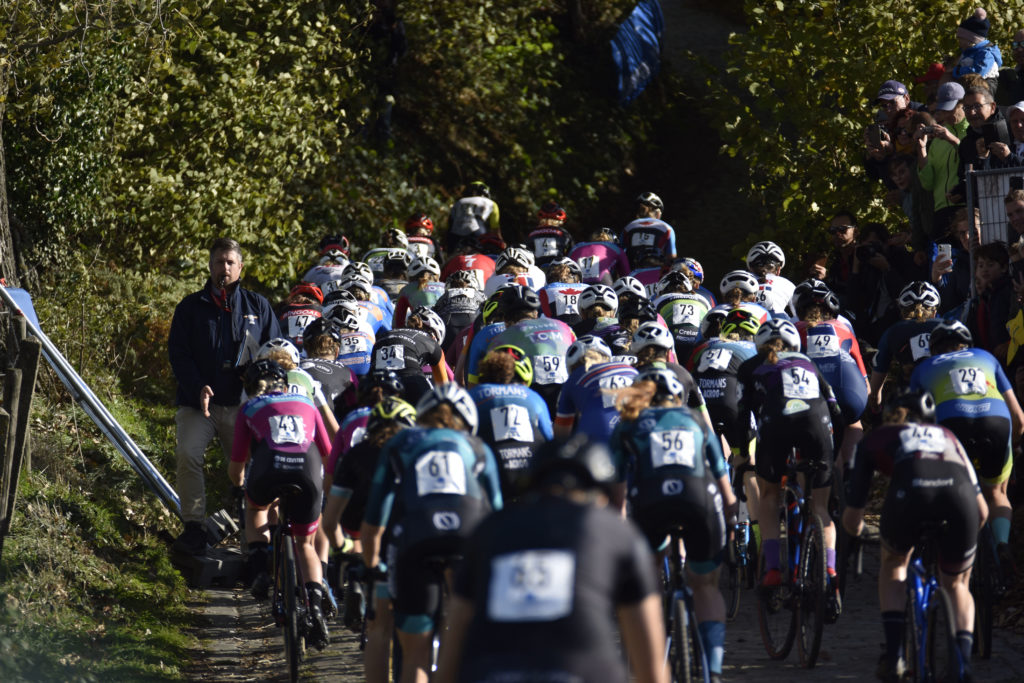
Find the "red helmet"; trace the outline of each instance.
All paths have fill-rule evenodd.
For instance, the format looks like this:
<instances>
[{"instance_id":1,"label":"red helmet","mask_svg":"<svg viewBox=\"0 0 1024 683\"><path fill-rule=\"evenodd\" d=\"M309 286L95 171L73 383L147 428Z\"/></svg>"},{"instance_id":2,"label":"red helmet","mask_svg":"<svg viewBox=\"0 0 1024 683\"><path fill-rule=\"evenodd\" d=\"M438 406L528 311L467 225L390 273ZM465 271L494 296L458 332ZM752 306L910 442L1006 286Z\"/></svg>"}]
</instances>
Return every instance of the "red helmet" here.
<instances>
[{"instance_id":1,"label":"red helmet","mask_svg":"<svg viewBox=\"0 0 1024 683\"><path fill-rule=\"evenodd\" d=\"M323 294L321 289L317 285L309 283L303 282L294 286L290 291L289 296L306 295L316 299L319 303L323 304Z\"/></svg>"},{"instance_id":2,"label":"red helmet","mask_svg":"<svg viewBox=\"0 0 1024 683\"><path fill-rule=\"evenodd\" d=\"M417 229L423 229L428 233L432 233L434 229L434 225L431 219L426 214L420 213L415 213L410 216L405 223L405 229L407 233L409 233Z\"/></svg>"},{"instance_id":3,"label":"red helmet","mask_svg":"<svg viewBox=\"0 0 1024 683\"><path fill-rule=\"evenodd\" d=\"M541 206L537 213L538 220L549 220L566 221L566 212L555 200L549 200Z\"/></svg>"}]
</instances>

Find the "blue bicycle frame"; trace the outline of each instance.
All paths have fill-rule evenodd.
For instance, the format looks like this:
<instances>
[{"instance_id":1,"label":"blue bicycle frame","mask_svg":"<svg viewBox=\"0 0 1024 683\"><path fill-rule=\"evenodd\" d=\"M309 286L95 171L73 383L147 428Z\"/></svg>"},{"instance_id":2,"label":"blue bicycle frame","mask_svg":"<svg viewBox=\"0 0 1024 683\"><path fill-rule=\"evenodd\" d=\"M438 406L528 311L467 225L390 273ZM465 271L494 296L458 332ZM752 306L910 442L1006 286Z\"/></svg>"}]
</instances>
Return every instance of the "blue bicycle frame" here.
<instances>
[{"instance_id":1,"label":"blue bicycle frame","mask_svg":"<svg viewBox=\"0 0 1024 683\"><path fill-rule=\"evenodd\" d=\"M940 588L939 583L934 575L928 572L920 557L914 559L908 567L907 584L908 599L912 608L912 616L915 627L913 632L916 636L915 653L916 661L912 663L915 674L913 680L924 682L933 680L933 675L928 665L928 609ZM955 651L959 673L958 680L962 678L963 664L959 651Z\"/></svg>"}]
</instances>

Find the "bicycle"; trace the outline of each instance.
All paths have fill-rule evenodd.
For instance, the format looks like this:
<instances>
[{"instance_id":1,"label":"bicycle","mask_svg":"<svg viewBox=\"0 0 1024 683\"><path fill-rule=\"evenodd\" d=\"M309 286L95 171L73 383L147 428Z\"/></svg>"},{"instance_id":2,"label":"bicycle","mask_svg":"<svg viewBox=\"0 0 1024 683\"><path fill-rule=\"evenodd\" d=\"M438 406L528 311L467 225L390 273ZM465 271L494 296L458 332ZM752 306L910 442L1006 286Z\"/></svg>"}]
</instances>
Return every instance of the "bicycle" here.
<instances>
[{"instance_id":1,"label":"bicycle","mask_svg":"<svg viewBox=\"0 0 1024 683\"><path fill-rule=\"evenodd\" d=\"M992 651L993 605L1004 597L1005 591L995 539L989 522L985 522L979 533L975 561L970 581L970 589L975 605L974 646L973 651L982 659L990 659Z\"/></svg>"},{"instance_id":2,"label":"bicycle","mask_svg":"<svg viewBox=\"0 0 1024 683\"><path fill-rule=\"evenodd\" d=\"M940 535L946 522L926 524L922 534L923 541L908 568L907 583L906 628L904 638L904 649L907 668L906 675L909 680L923 683L935 681L962 681L963 666L956 638L955 613L951 596L939 583L936 577L935 539Z\"/></svg>"},{"instance_id":3,"label":"bicycle","mask_svg":"<svg viewBox=\"0 0 1024 683\"><path fill-rule=\"evenodd\" d=\"M728 556L727 560L728 570L725 574L723 594L726 598L727 620L732 622L738 614L742 590L754 588L757 576L756 565L757 550L755 541L751 533L749 518L744 518L731 526L731 537L728 542ZM741 505L741 514L744 506Z\"/></svg>"},{"instance_id":4,"label":"bicycle","mask_svg":"<svg viewBox=\"0 0 1024 683\"><path fill-rule=\"evenodd\" d=\"M671 530L669 551L664 558L663 599L667 638L666 643L666 665L672 664L670 669L673 681L680 683L711 682L706 650L698 629L692 590L686 584L682 556L680 550L681 540L681 529L677 527Z\"/></svg>"},{"instance_id":5,"label":"bicycle","mask_svg":"<svg viewBox=\"0 0 1024 683\"><path fill-rule=\"evenodd\" d=\"M815 473L828 469L829 464L819 461L800 461L795 454L790 458L787 474L782 477L779 514L780 570L782 585L761 590L758 608L760 632L769 657L776 660L786 659L796 640L801 666L812 669L819 654L824 623L828 576L823 520L812 509L812 492L809 487L805 495L797 476L802 473L810 480ZM771 520L762 520L762 524L768 524Z\"/></svg>"}]
</instances>

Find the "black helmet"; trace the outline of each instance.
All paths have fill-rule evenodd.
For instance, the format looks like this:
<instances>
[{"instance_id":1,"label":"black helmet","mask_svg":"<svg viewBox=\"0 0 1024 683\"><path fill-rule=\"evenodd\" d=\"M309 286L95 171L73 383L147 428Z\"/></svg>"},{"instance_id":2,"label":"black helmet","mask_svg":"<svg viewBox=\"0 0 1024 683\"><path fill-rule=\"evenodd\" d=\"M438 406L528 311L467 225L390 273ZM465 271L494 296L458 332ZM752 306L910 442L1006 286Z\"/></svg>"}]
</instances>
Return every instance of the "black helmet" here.
<instances>
[{"instance_id":1,"label":"black helmet","mask_svg":"<svg viewBox=\"0 0 1024 683\"><path fill-rule=\"evenodd\" d=\"M309 323L303 330L303 342L305 343L317 337L326 335L336 342L340 342L342 333L341 329L337 322L331 318L318 317Z\"/></svg>"},{"instance_id":2,"label":"black helmet","mask_svg":"<svg viewBox=\"0 0 1024 683\"><path fill-rule=\"evenodd\" d=\"M465 196L481 196L486 198L490 198L490 188L482 181L477 180L469 183L466 190Z\"/></svg>"},{"instance_id":3,"label":"black helmet","mask_svg":"<svg viewBox=\"0 0 1024 683\"><path fill-rule=\"evenodd\" d=\"M272 390L283 390L287 388L288 380L288 373L278 362L268 359L262 359L256 361L249 366L245 373L244 384L246 392L251 397L258 393L261 381L265 381Z\"/></svg>"},{"instance_id":4,"label":"black helmet","mask_svg":"<svg viewBox=\"0 0 1024 683\"><path fill-rule=\"evenodd\" d=\"M602 331L600 336L606 343L614 356L629 355L632 342L632 334L629 330L616 325Z\"/></svg>"},{"instance_id":5,"label":"black helmet","mask_svg":"<svg viewBox=\"0 0 1024 683\"><path fill-rule=\"evenodd\" d=\"M906 409L914 417L911 421L934 422L935 414L935 402L931 393L926 390L901 387L889 396L884 405L884 412L888 412L901 407Z\"/></svg>"},{"instance_id":6,"label":"black helmet","mask_svg":"<svg viewBox=\"0 0 1024 683\"><path fill-rule=\"evenodd\" d=\"M510 313L524 310L531 311L535 311L540 310L541 306L540 300L537 294L531 289L523 285L515 284L508 284L500 288L503 292L498 301L499 309L504 316Z\"/></svg>"},{"instance_id":7,"label":"black helmet","mask_svg":"<svg viewBox=\"0 0 1024 683\"><path fill-rule=\"evenodd\" d=\"M611 485L617 481L617 473L607 446L593 441L584 434L577 434L565 442L553 441L546 442L537 450L530 463L530 468L527 479L529 486L534 488L547 484L559 484L568 489L584 489L599 488L609 492Z\"/></svg>"},{"instance_id":8,"label":"black helmet","mask_svg":"<svg viewBox=\"0 0 1024 683\"><path fill-rule=\"evenodd\" d=\"M658 314L652 302L647 299L631 299L623 301L620 295L620 306L618 312L618 319L621 320L636 318L642 324L648 322L655 322L658 318Z\"/></svg>"},{"instance_id":9,"label":"black helmet","mask_svg":"<svg viewBox=\"0 0 1024 683\"><path fill-rule=\"evenodd\" d=\"M949 344L957 345L963 343L970 347L974 344L972 334L968 328L958 320L953 319L951 320L944 320L932 329L929 337L929 341L931 349Z\"/></svg>"},{"instance_id":10,"label":"black helmet","mask_svg":"<svg viewBox=\"0 0 1024 683\"><path fill-rule=\"evenodd\" d=\"M374 371L362 379L359 383L359 393L368 392L376 387L380 387L385 396L399 396L404 393L405 389L404 384L395 371Z\"/></svg>"},{"instance_id":11,"label":"black helmet","mask_svg":"<svg viewBox=\"0 0 1024 683\"><path fill-rule=\"evenodd\" d=\"M838 299L825 282L812 278L802 282L794 288L793 303L799 315L812 305L819 305L833 316L837 315L840 309L840 303Z\"/></svg>"}]
</instances>

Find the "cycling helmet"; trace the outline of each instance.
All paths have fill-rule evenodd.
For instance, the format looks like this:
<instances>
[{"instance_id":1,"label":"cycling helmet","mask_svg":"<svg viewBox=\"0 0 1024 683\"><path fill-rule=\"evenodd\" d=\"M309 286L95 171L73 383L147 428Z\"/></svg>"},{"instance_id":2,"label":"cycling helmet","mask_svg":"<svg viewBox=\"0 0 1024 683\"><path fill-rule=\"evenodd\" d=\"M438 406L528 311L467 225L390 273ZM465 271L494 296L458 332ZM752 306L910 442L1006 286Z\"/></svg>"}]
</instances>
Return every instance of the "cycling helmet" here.
<instances>
[{"instance_id":1,"label":"cycling helmet","mask_svg":"<svg viewBox=\"0 0 1024 683\"><path fill-rule=\"evenodd\" d=\"M952 320L944 320L932 329L929 338L930 347L933 349L937 346L942 347L948 344L958 345L962 343L973 347L973 340L972 333L964 324L957 320Z\"/></svg>"},{"instance_id":2,"label":"cycling helmet","mask_svg":"<svg viewBox=\"0 0 1024 683\"><path fill-rule=\"evenodd\" d=\"M719 334L724 335L722 328L722 324L725 320L728 312L726 308L722 307L715 307L708 311L702 320L700 326L700 333L703 338L708 338L710 334L711 326L715 324L719 324Z\"/></svg>"},{"instance_id":3,"label":"cycling helmet","mask_svg":"<svg viewBox=\"0 0 1024 683\"><path fill-rule=\"evenodd\" d=\"M689 277L680 271L671 270L662 277L658 282L657 288L659 295L669 292L682 292L687 293L693 291L692 283Z\"/></svg>"},{"instance_id":4,"label":"cycling helmet","mask_svg":"<svg viewBox=\"0 0 1024 683\"><path fill-rule=\"evenodd\" d=\"M553 260L547 264L546 269L550 269L555 266L566 266L578 279L582 279L582 271L577 262L571 258L565 257L560 257Z\"/></svg>"},{"instance_id":5,"label":"cycling helmet","mask_svg":"<svg viewBox=\"0 0 1024 683\"><path fill-rule=\"evenodd\" d=\"M531 386L534 374L531 360L522 348L512 345L502 345L494 348L491 352L507 353L512 356L515 362L515 373L526 386Z\"/></svg>"},{"instance_id":6,"label":"cycling helmet","mask_svg":"<svg viewBox=\"0 0 1024 683\"><path fill-rule=\"evenodd\" d=\"M780 268L785 266L785 255L781 248L773 242L769 241L761 241L756 243L751 247L746 256L746 263L749 268L753 268L754 264L758 263L762 263L768 260L778 262Z\"/></svg>"},{"instance_id":7,"label":"cycling helmet","mask_svg":"<svg viewBox=\"0 0 1024 683\"><path fill-rule=\"evenodd\" d=\"M596 284L590 286L583 290L579 297L579 310L583 311L599 304L611 309L613 316L618 308L618 297L612 287L606 285Z\"/></svg>"},{"instance_id":8,"label":"cycling helmet","mask_svg":"<svg viewBox=\"0 0 1024 683\"><path fill-rule=\"evenodd\" d=\"M278 363L269 359L258 359L247 368L244 379L245 391L250 397L256 395L260 388L260 381L266 382L269 391L283 391L287 389L288 383L288 372Z\"/></svg>"},{"instance_id":9,"label":"cycling helmet","mask_svg":"<svg viewBox=\"0 0 1024 683\"><path fill-rule=\"evenodd\" d=\"M561 222L565 221L567 216L565 211L555 200L549 200L541 206L537 213L537 218L541 220L552 220Z\"/></svg>"},{"instance_id":10,"label":"cycling helmet","mask_svg":"<svg viewBox=\"0 0 1024 683\"><path fill-rule=\"evenodd\" d=\"M336 262L342 264L347 263L348 259L347 254L339 249L329 249L320 255L321 257L318 262L318 265L324 265L332 262Z\"/></svg>"},{"instance_id":11,"label":"cycling helmet","mask_svg":"<svg viewBox=\"0 0 1024 683\"><path fill-rule=\"evenodd\" d=\"M384 256L381 267L385 270L392 270L397 267L401 270L407 269L411 263L413 257L406 251L399 251L390 251Z\"/></svg>"},{"instance_id":12,"label":"cycling helmet","mask_svg":"<svg viewBox=\"0 0 1024 683\"><path fill-rule=\"evenodd\" d=\"M369 296L372 296L372 284L365 281L361 275L354 274L343 278L341 285L344 290L350 293L354 290L358 289L364 292Z\"/></svg>"},{"instance_id":13,"label":"cycling helmet","mask_svg":"<svg viewBox=\"0 0 1024 683\"><path fill-rule=\"evenodd\" d=\"M424 229L428 234L433 233L434 225L431 219L426 214L420 213L413 213L406 221L404 226L407 233L417 229Z\"/></svg>"},{"instance_id":14,"label":"cycling helmet","mask_svg":"<svg viewBox=\"0 0 1024 683\"><path fill-rule=\"evenodd\" d=\"M910 308L918 304L931 308L937 308L941 301L939 293L935 287L929 283L924 281L916 281L910 283L903 288L899 294L898 299L898 305L902 308Z\"/></svg>"},{"instance_id":15,"label":"cycling helmet","mask_svg":"<svg viewBox=\"0 0 1024 683\"><path fill-rule=\"evenodd\" d=\"M801 346L801 342L799 334L795 326L790 321L782 319L774 319L766 322L760 326L756 333L755 340L756 345L759 347L775 339L781 339L788 350L794 351L799 350Z\"/></svg>"},{"instance_id":16,"label":"cycling helmet","mask_svg":"<svg viewBox=\"0 0 1024 683\"><path fill-rule=\"evenodd\" d=\"M657 311L652 303L646 299L631 299L620 304L617 317L621 322L627 319L638 319L640 324L657 321L658 317Z\"/></svg>"},{"instance_id":17,"label":"cycling helmet","mask_svg":"<svg viewBox=\"0 0 1024 683\"><path fill-rule=\"evenodd\" d=\"M482 181L477 180L469 183L464 196L480 196L490 198L491 194L490 188Z\"/></svg>"},{"instance_id":18,"label":"cycling helmet","mask_svg":"<svg viewBox=\"0 0 1024 683\"><path fill-rule=\"evenodd\" d=\"M664 205L660 197L652 192L644 192L637 196L636 201L639 204L645 205L660 211L664 211Z\"/></svg>"},{"instance_id":19,"label":"cycling helmet","mask_svg":"<svg viewBox=\"0 0 1024 683\"><path fill-rule=\"evenodd\" d=\"M386 396L372 408L371 412L366 425L366 431L371 432L390 423L396 423L410 427L416 424L416 408L398 396Z\"/></svg>"},{"instance_id":20,"label":"cycling helmet","mask_svg":"<svg viewBox=\"0 0 1024 683\"><path fill-rule=\"evenodd\" d=\"M888 413L901 406L918 419L909 421L934 422L936 405L933 395L926 390L918 389L912 389L908 387L900 387L887 398L884 405L884 412Z\"/></svg>"},{"instance_id":21,"label":"cycling helmet","mask_svg":"<svg viewBox=\"0 0 1024 683\"><path fill-rule=\"evenodd\" d=\"M358 304L354 300L339 300L324 307L322 313L322 317L331 319L345 327L346 316L351 315L355 317L357 322L362 318Z\"/></svg>"},{"instance_id":22,"label":"cycling helmet","mask_svg":"<svg viewBox=\"0 0 1024 683\"><path fill-rule=\"evenodd\" d=\"M685 392L685 388L673 371L665 368L659 368L651 367L640 371L638 375L634 378L634 384L643 381L653 382L656 386L654 399L675 398L681 399Z\"/></svg>"},{"instance_id":23,"label":"cycling helmet","mask_svg":"<svg viewBox=\"0 0 1024 683\"><path fill-rule=\"evenodd\" d=\"M417 414L421 416L445 403L449 404L458 416L462 418L471 433L476 434L478 422L478 414L476 406L469 393L455 382L449 382L435 386L421 397L416 407Z\"/></svg>"},{"instance_id":24,"label":"cycling helmet","mask_svg":"<svg viewBox=\"0 0 1024 683\"><path fill-rule=\"evenodd\" d=\"M445 282L446 289L470 288L480 291L480 285L476 276L472 271L466 270L458 270L449 275Z\"/></svg>"},{"instance_id":25,"label":"cycling helmet","mask_svg":"<svg viewBox=\"0 0 1024 683\"><path fill-rule=\"evenodd\" d=\"M530 461L528 474L525 480L527 487L536 488L546 485L555 485L568 490L577 490L600 489L610 496L612 488L617 479L617 471L612 459L608 446L594 441L585 434L580 433L563 442L556 440L546 442L538 448Z\"/></svg>"},{"instance_id":26,"label":"cycling helmet","mask_svg":"<svg viewBox=\"0 0 1024 683\"><path fill-rule=\"evenodd\" d=\"M634 355L638 355L640 351L647 347L652 346L663 349L670 350L674 348L675 344L672 333L660 324L656 322L648 322L639 326L634 334L630 352Z\"/></svg>"},{"instance_id":27,"label":"cycling helmet","mask_svg":"<svg viewBox=\"0 0 1024 683\"><path fill-rule=\"evenodd\" d=\"M529 288L518 284L506 284L497 291L503 292L497 299L501 314L506 315L509 313L525 310L534 311L540 310L541 306L540 300L537 294Z\"/></svg>"},{"instance_id":28,"label":"cycling helmet","mask_svg":"<svg viewBox=\"0 0 1024 683\"><path fill-rule=\"evenodd\" d=\"M527 269L531 265L531 261L526 250L516 247L506 247L495 260L495 273L510 265L519 266Z\"/></svg>"},{"instance_id":29,"label":"cycling helmet","mask_svg":"<svg viewBox=\"0 0 1024 683\"><path fill-rule=\"evenodd\" d=\"M682 262L696 278L698 282L702 282L704 278L704 270L701 264L695 258L685 257Z\"/></svg>"},{"instance_id":30,"label":"cycling helmet","mask_svg":"<svg viewBox=\"0 0 1024 683\"><path fill-rule=\"evenodd\" d=\"M405 389L404 384L396 372L390 370L382 371L374 371L360 379L358 387L360 393L379 387L385 396L399 396L404 393Z\"/></svg>"},{"instance_id":31,"label":"cycling helmet","mask_svg":"<svg viewBox=\"0 0 1024 683\"><path fill-rule=\"evenodd\" d=\"M603 339L594 335L583 335L574 341L567 350L566 355L566 363L569 368L573 368L578 364L583 361L585 355L588 350L593 350L605 356L609 359L614 355L609 347Z\"/></svg>"},{"instance_id":32,"label":"cycling helmet","mask_svg":"<svg viewBox=\"0 0 1024 683\"><path fill-rule=\"evenodd\" d=\"M734 270L725 274L721 280L719 289L722 295L726 294L734 288L738 288L745 293L750 294L756 294L760 288L756 276L745 270Z\"/></svg>"},{"instance_id":33,"label":"cycling helmet","mask_svg":"<svg viewBox=\"0 0 1024 683\"><path fill-rule=\"evenodd\" d=\"M604 242L618 244L619 238L612 229L606 226L598 228L592 232L589 239L595 242Z\"/></svg>"},{"instance_id":34,"label":"cycling helmet","mask_svg":"<svg viewBox=\"0 0 1024 683\"><path fill-rule=\"evenodd\" d=\"M612 358L626 355L629 353L632 341L632 335L629 330L618 326L613 326L602 331L603 338L608 347L612 352Z\"/></svg>"},{"instance_id":35,"label":"cycling helmet","mask_svg":"<svg viewBox=\"0 0 1024 683\"><path fill-rule=\"evenodd\" d=\"M322 291L317 285L303 282L292 287L289 293L289 297L293 297L301 295L310 297L322 304L324 295Z\"/></svg>"},{"instance_id":36,"label":"cycling helmet","mask_svg":"<svg viewBox=\"0 0 1024 683\"><path fill-rule=\"evenodd\" d=\"M743 308L735 308L727 313L720 311L725 316L720 329L720 335L723 337L733 332L742 331L756 336L761 326L759 318L750 310ZM799 341L796 346L799 348Z\"/></svg>"},{"instance_id":37,"label":"cycling helmet","mask_svg":"<svg viewBox=\"0 0 1024 683\"><path fill-rule=\"evenodd\" d=\"M319 317L310 322L303 330L303 340L304 344L315 338L322 336L327 336L337 342L340 342L342 332L341 327L342 327L336 319L331 318ZM358 320L356 320L356 326L358 326Z\"/></svg>"},{"instance_id":38,"label":"cycling helmet","mask_svg":"<svg viewBox=\"0 0 1024 683\"><path fill-rule=\"evenodd\" d=\"M318 243L318 252L321 256L332 250L336 250L340 251L347 256L350 252L350 247L349 240L343 235L327 235Z\"/></svg>"},{"instance_id":39,"label":"cycling helmet","mask_svg":"<svg viewBox=\"0 0 1024 683\"><path fill-rule=\"evenodd\" d=\"M838 299L825 282L813 278L804 281L797 285L793 294L794 306L800 314L813 304L821 306L833 316L837 315L840 309L840 304Z\"/></svg>"},{"instance_id":40,"label":"cycling helmet","mask_svg":"<svg viewBox=\"0 0 1024 683\"><path fill-rule=\"evenodd\" d=\"M325 308L329 306L339 304L339 303L350 304L353 309L357 306L356 300L352 294L342 289L335 289L325 294L324 301L323 303Z\"/></svg>"},{"instance_id":41,"label":"cycling helmet","mask_svg":"<svg viewBox=\"0 0 1024 683\"><path fill-rule=\"evenodd\" d=\"M430 273L439 277L441 272L440 267L435 259L428 257L424 258L413 258L408 268L408 275L411 279L417 277L423 273Z\"/></svg>"},{"instance_id":42,"label":"cycling helmet","mask_svg":"<svg viewBox=\"0 0 1024 683\"><path fill-rule=\"evenodd\" d=\"M263 359L271 352L279 349L285 351L296 366L300 361L300 355L298 350L294 344L289 340L284 338L275 338L269 340L260 347L256 355L257 359Z\"/></svg>"},{"instance_id":43,"label":"cycling helmet","mask_svg":"<svg viewBox=\"0 0 1024 683\"><path fill-rule=\"evenodd\" d=\"M629 276L625 276L620 278L613 283L613 290L620 299L626 298L633 296L643 299L648 299L647 293L642 283L636 278Z\"/></svg>"},{"instance_id":44,"label":"cycling helmet","mask_svg":"<svg viewBox=\"0 0 1024 683\"><path fill-rule=\"evenodd\" d=\"M425 306L414 308L410 313L410 317L415 317L422 321L427 329L439 344L445 339L446 328L445 324L441 317L432 309Z\"/></svg>"},{"instance_id":45,"label":"cycling helmet","mask_svg":"<svg viewBox=\"0 0 1024 683\"><path fill-rule=\"evenodd\" d=\"M352 262L347 265L342 273L343 277L348 277L359 276L368 282L373 282L374 274L370 265L364 262Z\"/></svg>"}]
</instances>

